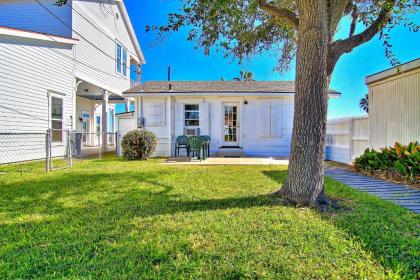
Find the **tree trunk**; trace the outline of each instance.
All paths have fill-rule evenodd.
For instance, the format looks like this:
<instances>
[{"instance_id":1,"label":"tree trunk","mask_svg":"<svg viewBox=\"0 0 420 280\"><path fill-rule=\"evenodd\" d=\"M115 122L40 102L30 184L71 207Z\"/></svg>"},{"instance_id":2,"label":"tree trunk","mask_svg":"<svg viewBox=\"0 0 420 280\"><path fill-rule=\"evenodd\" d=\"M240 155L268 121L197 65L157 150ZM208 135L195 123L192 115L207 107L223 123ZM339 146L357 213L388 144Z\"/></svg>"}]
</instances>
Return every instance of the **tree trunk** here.
<instances>
[{"instance_id":1,"label":"tree trunk","mask_svg":"<svg viewBox=\"0 0 420 280\"><path fill-rule=\"evenodd\" d=\"M284 185L279 192L288 201L300 205L316 206L326 202L324 195L324 168L326 133L326 127L329 77L327 71L328 45L330 38L327 0L318 0L306 1L298 1L299 18L297 60L296 67L296 85L294 123L290 160L287 178Z\"/></svg>"}]
</instances>

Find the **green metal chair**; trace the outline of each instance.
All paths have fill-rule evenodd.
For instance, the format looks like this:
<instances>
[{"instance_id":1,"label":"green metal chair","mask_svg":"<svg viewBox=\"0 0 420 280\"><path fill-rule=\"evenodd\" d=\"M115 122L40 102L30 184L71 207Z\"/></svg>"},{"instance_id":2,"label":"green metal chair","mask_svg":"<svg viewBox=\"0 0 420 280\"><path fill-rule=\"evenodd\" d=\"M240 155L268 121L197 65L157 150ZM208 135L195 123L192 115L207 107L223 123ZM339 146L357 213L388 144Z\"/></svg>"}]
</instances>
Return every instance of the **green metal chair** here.
<instances>
[{"instance_id":1,"label":"green metal chair","mask_svg":"<svg viewBox=\"0 0 420 280\"><path fill-rule=\"evenodd\" d=\"M203 151L204 159L208 158L210 155L210 143L211 139L210 136L205 135L201 135L200 138L203 142Z\"/></svg>"},{"instance_id":2,"label":"green metal chair","mask_svg":"<svg viewBox=\"0 0 420 280\"><path fill-rule=\"evenodd\" d=\"M182 135L177 137L175 145L175 156L179 156L179 150L181 149L185 149L187 150L187 154L189 154L188 151L188 137L184 135Z\"/></svg>"},{"instance_id":3,"label":"green metal chair","mask_svg":"<svg viewBox=\"0 0 420 280\"><path fill-rule=\"evenodd\" d=\"M187 144L187 152L188 156L190 159L195 156L201 161L201 160L203 157L203 141L200 137L194 136L193 136L189 138Z\"/></svg>"}]
</instances>

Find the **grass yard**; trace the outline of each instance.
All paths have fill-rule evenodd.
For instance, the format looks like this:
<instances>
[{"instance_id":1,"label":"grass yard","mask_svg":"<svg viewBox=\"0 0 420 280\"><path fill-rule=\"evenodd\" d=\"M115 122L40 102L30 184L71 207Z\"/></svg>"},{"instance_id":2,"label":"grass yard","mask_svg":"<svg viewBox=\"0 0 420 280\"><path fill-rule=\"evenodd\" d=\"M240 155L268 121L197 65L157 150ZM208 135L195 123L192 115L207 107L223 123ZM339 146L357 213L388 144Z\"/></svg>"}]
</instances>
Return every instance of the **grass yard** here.
<instances>
[{"instance_id":1,"label":"grass yard","mask_svg":"<svg viewBox=\"0 0 420 280\"><path fill-rule=\"evenodd\" d=\"M28 164L23 172L15 166L0 167L0 279L35 278L108 279L112 278L131 279L172 279L187 278L240 279L244 278L285 279L414 279L420 276L419 235L420 217L398 206L354 190L332 180L326 179L326 194L338 200L342 209L325 213L281 205L274 197L267 195L276 190L285 179L286 167L268 166L162 166L157 159L144 162L126 162L119 159L110 159L78 162L75 168L44 174L42 164Z\"/></svg>"}]
</instances>

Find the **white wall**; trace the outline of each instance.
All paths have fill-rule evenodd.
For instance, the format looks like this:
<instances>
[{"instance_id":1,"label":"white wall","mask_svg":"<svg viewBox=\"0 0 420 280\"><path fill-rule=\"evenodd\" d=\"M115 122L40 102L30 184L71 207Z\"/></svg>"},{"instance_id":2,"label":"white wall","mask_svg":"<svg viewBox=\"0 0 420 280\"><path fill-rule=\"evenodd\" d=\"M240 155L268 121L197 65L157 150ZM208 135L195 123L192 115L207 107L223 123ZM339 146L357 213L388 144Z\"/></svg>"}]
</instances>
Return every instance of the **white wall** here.
<instances>
[{"instance_id":1,"label":"white wall","mask_svg":"<svg viewBox=\"0 0 420 280\"><path fill-rule=\"evenodd\" d=\"M53 91L63 95L64 103L64 120L63 129L71 129L71 120L73 101L73 91L74 81L72 60L64 57L72 55L72 46L8 36L0 36L0 94L1 98L0 107L0 132L45 132L49 127L48 92ZM32 150L29 136L25 138L19 137L13 140L10 136L5 141L21 148L13 150L16 154L15 161L36 158L40 155L45 156L45 145L41 146L37 136L35 142L36 149ZM0 158L3 152L3 157L10 156L11 150L4 145L0 145ZM59 153L60 149L53 149Z\"/></svg>"},{"instance_id":2,"label":"white wall","mask_svg":"<svg viewBox=\"0 0 420 280\"><path fill-rule=\"evenodd\" d=\"M368 85L369 89L369 112L370 138L371 144L374 149L379 149L388 146L392 146L397 142L403 144L407 144L413 141L420 141L420 68L418 68Z\"/></svg>"},{"instance_id":3,"label":"white wall","mask_svg":"<svg viewBox=\"0 0 420 280\"><path fill-rule=\"evenodd\" d=\"M209 103L209 117L208 124L200 123L201 134L208 134L211 138L211 153L215 154L223 144L223 103L238 103L240 112L240 123L239 146L243 148L244 153L249 156L288 156L290 151L293 119L293 99L290 97L267 98L261 97L197 97L152 97L141 97L137 98L136 109L138 116L145 118L145 129L152 131L157 135L158 139L157 155L162 156L169 156L174 154L173 148L176 137L183 133L183 128L178 126L183 123L183 113L180 114L181 118L175 114L175 110L176 104L194 104ZM267 120L265 114L266 104L273 104L273 128L276 128L276 133L267 134ZM135 129L137 123L133 115L133 129ZM208 126L208 133L205 132ZM246 99L247 104L244 104Z\"/></svg>"},{"instance_id":4,"label":"white wall","mask_svg":"<svg viewBox=\"0 0 420 280\"><path fill-rule=\"evenodd\" d=\"M120 12L116 4L110 4L106 1L92 0L75 0L72 7L78 12L73 12L73 28L75 31L72 36L80 40L75 52L76 64L76 77L118 94L130 88L130 72L128 68L127 72L127 76L124 77L116 72L116 41L119 41L131 54L135 54L134 46L129 37L129 34L124 23ZM130 64L129 57L126 63Z\"/></svg>"},{"instance_id":5,"label":"white wall","mask_svg":"<svg viewBox=\"0 0 420 280\"><path fill-rule=\"evenodd\" d=\"M71 37L72 33L71 29L69 28L40 5L35 0L2 0L0 3L0 26L12 27L14 28L40 32L67 37ZM69 26L72 26L72 9L68 6L59 7L55 4L56 0L39 0L42 4L50 10ZM69 2L71 5L71 0Z\"/></svg>"}]
</instances>

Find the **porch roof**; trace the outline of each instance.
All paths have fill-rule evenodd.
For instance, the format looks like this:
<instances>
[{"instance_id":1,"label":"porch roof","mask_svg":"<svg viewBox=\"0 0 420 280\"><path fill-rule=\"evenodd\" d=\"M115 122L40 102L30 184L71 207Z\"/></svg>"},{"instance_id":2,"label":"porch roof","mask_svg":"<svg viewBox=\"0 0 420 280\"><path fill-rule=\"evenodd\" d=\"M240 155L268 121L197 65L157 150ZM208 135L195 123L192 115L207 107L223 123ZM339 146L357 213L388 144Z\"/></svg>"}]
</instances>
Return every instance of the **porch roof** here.
<instances>
[{"instance_id":1,"label":"porch roof","mask_svg":"<svg viewBox=\"0 0 420 280\"><path fill-rule=\"evenodd\" d=\"M295 94L295 81L150 81L132 88L124 92L124 95L132 96L133 95L162 94L166 94L170 95L175 93L182 94L195 94L199 93L208 94L214 93L215 94L220 94L224 93L229 94L256 94L260 95L267 94ZM338 96L342 93L330 89L330 94Z\"/></svg>"}]
</instances>

